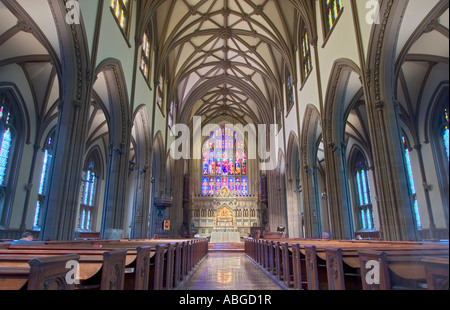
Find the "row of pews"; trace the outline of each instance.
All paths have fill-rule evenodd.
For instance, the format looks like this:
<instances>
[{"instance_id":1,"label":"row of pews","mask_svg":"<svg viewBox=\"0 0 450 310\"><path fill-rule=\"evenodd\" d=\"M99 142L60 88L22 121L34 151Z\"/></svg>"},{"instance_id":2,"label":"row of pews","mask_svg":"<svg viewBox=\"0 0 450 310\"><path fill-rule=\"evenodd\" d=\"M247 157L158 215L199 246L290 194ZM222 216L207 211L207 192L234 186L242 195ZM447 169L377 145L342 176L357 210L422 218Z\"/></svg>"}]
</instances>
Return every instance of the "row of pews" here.
<instances>
[{"instance_id":1,"label":"row of pews","mask_svg":"<svg viewBox=\"0 0 450 310\"><path fill-rule=\"evenodd\" d=\"M193 272L207 254L208 248L208 239L179 239L163 240L143 239L127 240L86 240L63 242L46 242L30 245L13 245L9 243L0 243L0 290L170 290L177 289Z\"/></svg>"},{"instance_id":2,"label":"row of pews","mask_svg":"<svg viewBox=\"0 0 450 310\"><path fill-rule=\"evenodd\" d=\"M301 290L449 290L449 243L413 242L398 242L359 240L292 239L267 240L259 239L246 239L245 244L245 253L277 282L286 289Z\"/></svg>"}]
</instances>

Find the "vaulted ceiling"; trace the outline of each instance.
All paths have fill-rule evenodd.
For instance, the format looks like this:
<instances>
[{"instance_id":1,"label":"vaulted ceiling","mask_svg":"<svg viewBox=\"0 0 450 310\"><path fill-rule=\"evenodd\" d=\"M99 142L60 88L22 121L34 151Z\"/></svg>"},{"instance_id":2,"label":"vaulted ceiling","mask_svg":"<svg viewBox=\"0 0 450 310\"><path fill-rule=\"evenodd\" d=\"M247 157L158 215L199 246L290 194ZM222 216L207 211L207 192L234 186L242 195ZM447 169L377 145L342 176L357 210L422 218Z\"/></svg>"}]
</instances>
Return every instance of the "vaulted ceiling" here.
<instances>
[{"instance_id":1,"label":"vaulted ceiling","mask_svg":"<svg viewBox=\"0 0 450 310\"><path fill-rule=\"evenodd\" d=\"M280 106L282 101L281 86L287 75L295 74L294 53L296 25L298 21L298 15L290 1L282 0L167 0L162 2L154 16L158 41L157 72L163 72L169 80L173 93L168 95L177 102L182 121L188 122L193 115L202 115L208 122L226 115L245 123L266 123L273 122L274 110Z\"/></svg>"}]
</instances>

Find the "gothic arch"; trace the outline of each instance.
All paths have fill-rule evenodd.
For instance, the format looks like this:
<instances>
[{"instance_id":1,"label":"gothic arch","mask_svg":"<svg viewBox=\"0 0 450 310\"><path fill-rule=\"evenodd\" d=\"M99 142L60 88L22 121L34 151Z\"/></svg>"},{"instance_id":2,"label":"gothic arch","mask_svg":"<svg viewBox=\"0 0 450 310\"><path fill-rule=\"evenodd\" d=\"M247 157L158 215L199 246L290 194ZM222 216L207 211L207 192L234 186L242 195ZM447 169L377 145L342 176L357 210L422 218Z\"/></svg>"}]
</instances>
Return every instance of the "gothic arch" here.
<instances>
[{"instance_id":1,"label":"gothic arch","mask_svg":"<svg viewBox=\"0 0 450 310\"><path fill-rule=\"evenodd\" d=\"M350 239L354 236L351 201L348 179L348 170L346 158L346 129L348 116L353 107L362 95L362 87L360 78L361 72L357 65L352 61L348 59L339 59L334 62L328 86L325 103L324 128L325 132L324 134L326 166L326 170L327 198L329 207L331 226L334 238L342 239L340 238Z\"/></svg>"},{"instance_id":2,"label":"gothic arch","mask_svg":"<svg viewBox=\"0 0 450 310\"><path fill-rule=\"evenodd\" d=\"M288 141L286 167L287 165L287 173L286 177L287 181L286 191L287 209L287 214L289 226L289 237L294 238L303 237L302 213L303 213L301 197L301 166L299 146L297 135L291 130Z\"/></svg>"},{"instance_id":3,"label":"gothic arch","mask_svg":"<svg viewBox=\"0 0 450 310\"><path fill-rule=\"evenodd\" d=\"M302 166L301 170L302 182L302 192L304 204L304 212L305 234L305 238L320 238L322 234L322 225L321 221L319 193L317 178L317 160L318 148L320 141L322 138L322 129L320 119L320 113L314 105L310 104L306 108L301 137L301 152Z\"/></svg>"},{"instance_id":4,"label":"gothic arch","mask_svg":"<svg viewBox=\"0 0 450 310\"><path fill-rule=\"evenodd\" d=\"M101 97L106 109L105 114L109 124L110 138L110 142L114 148L118 148L123 149L128 147L130 137L131 121L131 117L129 109L130 105L128 99L127 88L123 71L120 61L115 59L110 58L102 61L96 68L95 75L97 78L94 84L94 91Z\"/></svg>"},{"instance_id":5,"label":"gothic arch","mask_svg":"<svg viewBox=\"0 0 450 310\"><path fill-rule=\"evenodd\" d=\"M148 109L146 105L139 105L136 109L133 115L134 124L131 132L133 147L132 154L130 151L130 162L128 182L128 208L127 213L130 230L129 234L131 238L144 238L148 237L149 226L148 221L149 216L150 194L152 186L151 177L151 162L152 142L150 130L150 124L148 114Z\"/></svg>"},{"instance_id":6,"label":"gothic arch","mask_svg":"<svg viewBox=\"0 0 450 310\"><path fill-rule=\"evenodd\" d=\"M137 107L134 113L133 118L134 121L132 134L134 138L135 144L135 150L136 165L141 169L150 170L150 163L152 144L150 123L148 115L148 109L146 105L141 105Z\"/></svg>"}]
</instances>

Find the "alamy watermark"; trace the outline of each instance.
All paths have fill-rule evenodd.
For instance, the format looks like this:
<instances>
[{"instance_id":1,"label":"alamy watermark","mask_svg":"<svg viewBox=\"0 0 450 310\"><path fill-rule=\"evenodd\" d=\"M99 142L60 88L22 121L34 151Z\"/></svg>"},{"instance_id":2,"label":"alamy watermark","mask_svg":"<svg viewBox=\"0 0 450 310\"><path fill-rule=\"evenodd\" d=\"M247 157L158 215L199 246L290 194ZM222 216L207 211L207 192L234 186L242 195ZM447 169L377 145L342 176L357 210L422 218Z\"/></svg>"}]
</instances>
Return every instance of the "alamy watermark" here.
<instances>
[{"instance_id":1,"label":"alamy watermark","mask_svg":"<svg viewBox=\"0 0 450 310\"><path fill-rule=\"evenodd\" d=\"M380 24L380 5L378 0L367 0L365 8L368 10L366 16L366 23L371 24L369 25L376 24ZM66 3L66 9L69 11L66 15L66 22L71 25L74 24L80 24L80 7L79 0L68 0Z\"/></svg>"},{"instance_id":2,"label":"alamy watermark","mask_svg":"<svg viewBox=\"0 0 450 310\"><path fill-rule=\"evenodd\" d=\"M380 264L379 262L374 260L369 260L371 261L366 262L365 267L367 271L366 275L365 276L365 280L368 285L379 285L380 283Z\"/></svg>"},{"instance_id":3,"label":"alamy watermark","mask_svg":"<svg viewBox=\"0 0 450 310\"><path fill-rule=\"evenodd\" d=\"M381 12L380 5L378 0L367 0L366 3L366 8L368 11L366 15L366 23L370 25L376 24L380 24L380 18Z\"/></svg>"},{"instance_id":4,"label":"alamy watermark","mask_svg":"<svg viewBox=\"0 0 450 310\"><path fill-rule=\"evenodd\" d=\"M80 24L80 20L81 14L80 9L80 5L78 0L70 0L66 2L66 8L68 11L65 18L66 19L66 23L71 25L74 24Z\"/></svg>"},{"instance_id":5,"label":"alamy watermark","mask_svg":"<svg viewBox=\"0 0 450 310\"><path fill-rule=\"evenodd\" d=\"M71 260L66 263L66 268L69 269L70 269L67 273L65 277L66 283L70 285L76 285L80 284L80 271L79 262L74 260Z\"/></svg>"}]
</instances>

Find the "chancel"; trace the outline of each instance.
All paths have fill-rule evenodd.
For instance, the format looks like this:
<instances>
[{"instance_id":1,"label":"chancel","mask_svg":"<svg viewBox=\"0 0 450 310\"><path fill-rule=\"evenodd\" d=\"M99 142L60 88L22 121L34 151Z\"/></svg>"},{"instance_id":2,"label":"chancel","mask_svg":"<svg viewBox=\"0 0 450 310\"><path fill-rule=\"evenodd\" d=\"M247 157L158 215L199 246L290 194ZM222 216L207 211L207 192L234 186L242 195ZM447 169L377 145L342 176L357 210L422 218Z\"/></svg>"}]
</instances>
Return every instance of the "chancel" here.
<instances>
[{"instance_id":1,"label":"chancel","mask_svg":"<svg viewBox=\"0 0 450 310\"><path fill-rule=\"evenodd\" d=\"M417 279L400 270L396 276L379 284L385 289L427 289L448 287L449 191L449 0L442 0L108 0L0 0L0 279L16 288L111 289L201 289L201 272L210 273L210 289L265 289L256 283L280 289L365 289L363 261L380 261L379 269L395 274L393 261L400 261L409 271L417 267ZM37 282L46 268L63 279L66 259L80 263L80 284L73 286L60 279ZM12 244L27 230L33 235L33 243L27 247ZM249 277L257 273L251 267L262 273L257 280ZM355 272L349 280L347 268ZM225 256L234 264L222 263ZM407 265L410 257L418 264Z\"/></svg>"}]
</instances>

